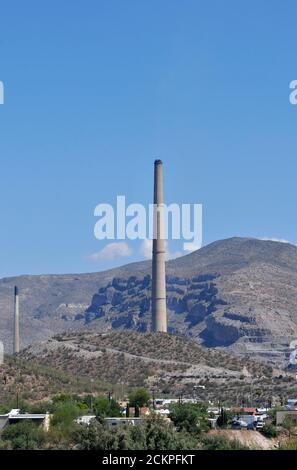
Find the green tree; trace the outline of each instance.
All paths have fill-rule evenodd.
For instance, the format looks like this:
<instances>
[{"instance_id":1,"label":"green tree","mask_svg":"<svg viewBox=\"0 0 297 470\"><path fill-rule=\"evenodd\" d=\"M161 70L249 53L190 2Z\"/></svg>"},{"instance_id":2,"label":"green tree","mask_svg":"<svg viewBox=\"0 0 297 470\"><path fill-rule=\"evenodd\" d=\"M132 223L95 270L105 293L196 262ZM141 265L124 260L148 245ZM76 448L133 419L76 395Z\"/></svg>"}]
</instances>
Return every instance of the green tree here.
<instances>
[{"instance_id":1,"label":"green tree","mask_svg":"<svg viewBox=\"0 0 297 470\"><path fill-rule=\"evenodd\" d=\"M195 449L197 445L197 440L192 436L183 432L177 434L172 425L159 416L153 416L145 419L143 423L135 426L126 426L120 425L109 428L103 420L99 421L94 421L88 426L83 426L75 432L75 437L74 439L77 449L94 450L186 450Z\"/></svg>"},{"instance_id":2,"label":"green tree","mask_svg":"<svg viewBox=\"0 0 297 470\"><path fill-rule=\"evenodd\" d=\"M8 405L2 404L0 404L0 414L4 414L8 413L11 409L12 408Z\"/></svg>"},{"instance_id":3,"label":"green tree","mask_svg":"<svg viewBox=\"0 0 297 470\"><path fill-rule=\"evenodd\" d=\"M5 441L9 441L9 445L13 450L22 449L28 450L29 449L38 449L42 448L45 442L46 438L45 432L40 428L36 426L36 424L29 421L24 421L11 425L7 426L1 434L1 438Z\"/></svg>"},{"instance_id":4,"label":"green tree","mask_svg":"<svg viewBox=\"0 0 297 470\"><path fill-rule=\"evenodd\" d=\"M83 402L91 412L93 409L93 405L95 400L93 395L91 394L89 394L83 397Z\"/></svg>"},{"instance_id":5,"label":"green tree","mask_svg":"<svg viewBox=\"0 0 297 470\"><path fill-rule=\"evenodd\" d=\"M76 443L78 449L83 450L118 450L120 446L120 441L122 447L128 449L132 448L128 445L129 439L129 435L125 436L128 430L122 429L120 434L117 427L113 428L109 428L102 420L100 421L92 421L89 426L83 425L80 429L76 431L74 435L74 439Z\"/></svg>"},{"instance_id":6,"label":"green tree","mask_svg":"<svg viewBox=\"0 0 297 470\"><path fill-rule=\"evenodd\" d=\"M121 412L121 408L119 404L113 399L109 400L105 397L98 397L95 401L93 405L94 413L95 411L96 416L101 417L118 417L122 416Z\"/></svg>"},{"instance_id":7,"label":"green tree","mask_svg":"<svg viewBox=\"0 0 297 470\"><path fill-rule=\"evenodd\" d=\"M51 424L54 426L59 426L65 429L72 427L73 424L76 417L77 418L80 414L80 410L78 406L74 403L72 402L64 402L66 403L61 403L55 406L55 408L53 416L51 420Z\"/></svg>"},{"instance_id":8,"label":"green tree","mask_svg":"<svg viewBox=\"0 0 297 470\"><path fill-rule=\"evenodd\" d=\"M60 395L57 395L52 398L53 406L54 408L58 405L65 404L69 403L74 404L80 409L82 413L87 413L89 409L89 407L86 401L86 397L81 398L79 395L62 394L58 394Z\"/></svg>"},{"instance_id":9,"label":"green tree","mask_svg":"<svg viewBox=\"0 0 297 470\"><path fill-rule=\"evenodd\" d=\"M272 424L276 425L276 415L277 411L282 411L283 409L283 408L279 406L277 407L271 408L268 412L269 415L272 421Z\"/></svg>"},{"instance_id":10,"label":"green tree","mask_svg":"<svg viewBox=\"0 0 297 470\"><path fill-rule=\"evenodd\" d=\"M229 419L229 415L228 414L224 408L222 408L219 416L217 420L217 425L220 427L226 427L228 423Z\"/></svg>"},{"instance_id":11,"label":"green tree","mask_svg":"<svg viewBox=\"0 0 297 470\"><path fill-rule=\"evenodd\" d=\"M37 413L41 413L43 414L47 412L52 413L53 413L54 409L54 404L49 401L41 401L27 406L26 408L26 412Z\"/></svg>"},{"instance_id":12,"label":"green tree","mask_svg":"<svg viewBox=\"0 0 297 470\"><path fill-rule=\"evenodd\" d=\"M146 450L194 450L197 446L197 442L195 437L184 430L180 432L176 432L171 424L164 421L164 418L158 416L153 416L145 420L145 430Z\"/></svg>"},{"instance_id":13,"label":"green tree","mask_svg":"<svg viewBox=\"0 0 297 470\"><path fill-rule=\"evenodd\" d=\"M206 410L204 406L200 404L182 403L171 405L169 418L172 420L178 431L184 430L190 433L195 433L199 432L203 430L206 431L209 429L209 425L208 418Z\"/></svg>"},{"instance_id":14,"label":"green tree","mask_svg":"<svg viewBox=\"0 0 297 470\"><path fill-rule=\"evenodd\" d=\"M69 394L59 394L52 397L52 401L54 405L61 404L62 404L73 401L72 396Z\"/></svg>"},{"instance_id":15,"label":"green tree","mask_svg":"<svg viewBox=\"0 0 297 470\"><path fill-rule=\"evenodd\" d=\"M146 389L142 388L129 393L129 405L133 407L138 407L140 408L145 406L149 404L150 399L150 395L148 391Z\"/></svg>"}]
</instances>

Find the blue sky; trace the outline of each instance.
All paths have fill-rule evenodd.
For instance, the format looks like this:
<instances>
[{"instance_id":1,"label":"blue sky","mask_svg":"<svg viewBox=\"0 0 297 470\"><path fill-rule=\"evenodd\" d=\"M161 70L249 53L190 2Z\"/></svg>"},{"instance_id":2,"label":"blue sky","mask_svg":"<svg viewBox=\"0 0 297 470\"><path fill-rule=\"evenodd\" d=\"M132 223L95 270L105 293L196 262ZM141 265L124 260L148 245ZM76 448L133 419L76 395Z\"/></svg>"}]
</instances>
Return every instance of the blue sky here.
<instances>
[{"instance_id":1,"label":"blue sky","mask_svg":"<svg viewBox=\"0 0 297 470\"><path fill-rule=\"evenodd\" d=\"M0 5L0 80L5 84L5 104L0 107L0 276L24 274L96 271L142 258L137 243L129 242L131 255L113 260L91 260L89 255L101 250L105 244L94 238L94 207L101 202L114 203L117 195L126 195L127 202L151 203L153 161L155 157L163 158L165 175L166 202L198 202L203 204L203 244L235 235L285 239L297 244L296 226L297 108L289 103L289 82L297 78L296 2L262 1L137 0L13 1ZM172 252L181 248L176 244L172 244Z\"/></svg>"}]
</instances>

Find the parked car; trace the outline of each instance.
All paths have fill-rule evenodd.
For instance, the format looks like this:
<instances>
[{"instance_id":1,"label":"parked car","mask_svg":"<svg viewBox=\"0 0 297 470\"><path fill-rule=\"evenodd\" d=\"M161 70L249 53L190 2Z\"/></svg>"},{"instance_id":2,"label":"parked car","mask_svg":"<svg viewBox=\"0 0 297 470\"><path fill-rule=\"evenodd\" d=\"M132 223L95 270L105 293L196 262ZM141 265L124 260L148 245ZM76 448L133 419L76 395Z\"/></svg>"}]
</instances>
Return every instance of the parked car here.
<instances>
[{"instance_id":1,"label":"parked car","mask_svg":"<svg viewBox=\"0 0 297 470\"><path fill-rule=\"evenodd\" d=\"M240 420L233 420L232 423L232 429L239 429L239 430L243 428L246 429L247 429L248 425L245 421L238 419Z\"/></svg>"},{"instance_id":2,"label":"parked car","mask_svg":"<svg viewBox=\"0 0 297 470\"><path fill-rule=\"evenodd\" d=\"M257 421L256 424L256 430L261 430L264 426L264 422L262 421Z\"/></svg>"}]
</instances>

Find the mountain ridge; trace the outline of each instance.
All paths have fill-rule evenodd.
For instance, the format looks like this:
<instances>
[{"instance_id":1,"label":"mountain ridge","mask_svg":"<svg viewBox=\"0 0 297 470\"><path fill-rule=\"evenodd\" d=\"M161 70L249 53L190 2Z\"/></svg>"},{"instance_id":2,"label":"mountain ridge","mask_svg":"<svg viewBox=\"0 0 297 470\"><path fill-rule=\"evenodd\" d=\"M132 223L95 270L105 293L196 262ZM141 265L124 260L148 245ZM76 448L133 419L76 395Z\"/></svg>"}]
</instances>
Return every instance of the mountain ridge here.
<instances>
[{"instance_id":1,"label":"mountain ridge","mask_svg":"<svg viewBox=\"0 0 297 470\"><path fill-rule=\"evenodd\" d=\"M290 342L297 337L297 249L295 245L280 242L250 238L233 237L228 239L216 241L194 252L166 263L167 296L167 306L170 332L189 336L206 347L224 348L239 355L251 355L286 368L290 351ZM113 329L132 329L144 332L150 329L151 314L150 305L151 261L141 261L97 273L39 275L0 279L0 339L4 340L6 349L10 350L12 337L13 298L12 291L14 284L18 284L20 289L23 347L35 341L46 339L59 332L87 328L102 331Z\"/></svg>"}]
</instances>

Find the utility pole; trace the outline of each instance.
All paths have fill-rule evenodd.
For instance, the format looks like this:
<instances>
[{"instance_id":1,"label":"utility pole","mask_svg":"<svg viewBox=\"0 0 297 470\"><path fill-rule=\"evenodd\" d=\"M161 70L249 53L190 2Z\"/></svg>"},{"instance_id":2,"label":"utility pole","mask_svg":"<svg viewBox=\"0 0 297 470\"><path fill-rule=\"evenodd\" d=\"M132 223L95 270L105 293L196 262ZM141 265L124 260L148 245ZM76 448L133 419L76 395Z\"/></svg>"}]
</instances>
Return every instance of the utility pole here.
<instances>
[{"instance_id":1,"label":"utility pole","mask_svg":"<svg viewBox=\"0 0 297 470\"><path fill-rule=\"evenodd\" d=\"M155 410L156 409L155 398L155 391L153 388L152 392L153 402L153 409Z\"/></svg>"}]
</instances>

